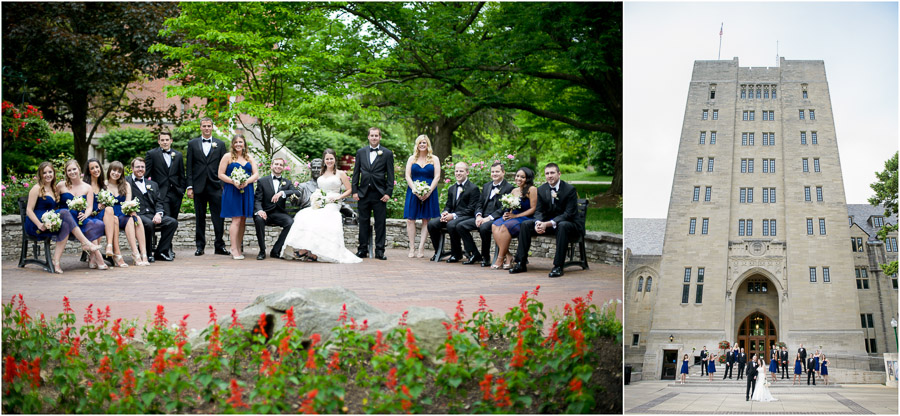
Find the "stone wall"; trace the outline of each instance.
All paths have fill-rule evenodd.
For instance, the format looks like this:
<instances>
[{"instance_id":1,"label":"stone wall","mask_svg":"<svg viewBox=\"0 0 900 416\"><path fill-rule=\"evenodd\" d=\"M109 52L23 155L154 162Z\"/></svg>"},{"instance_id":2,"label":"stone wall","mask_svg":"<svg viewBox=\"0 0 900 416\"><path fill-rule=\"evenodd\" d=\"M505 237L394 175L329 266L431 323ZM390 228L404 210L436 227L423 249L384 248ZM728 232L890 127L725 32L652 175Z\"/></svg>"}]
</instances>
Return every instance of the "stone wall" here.
<instances>
[{"instance_id":1,"label":"stone wall","mask_svg":"<svg viewBox=\"0 0 900 416\"><path fill-rule=\"evenodd\" d=\"M622 235L591 231L586 234L586 254L590 263L622 264ZM7 215L2 218L2 258L6 260L19 259L22 227L19 215ZM194 214L180 214L179 224L173 243L176 249L195 249L195 218ZM386 245L390 248L408 248L406 228L406 221L401 219L387 219ZM540 237L534 240L531 247L531 256L542 257L553 257L555 253L555 238ZM258 249L255 227L252 220L248 219L243 241L247 254L255 255ZM344 225L344 237L346 246L353 252L357 246L358 230L357 225ZM273 245L281 229L277 227L266 227L266 243L268 250ZM207 217L207 250L212 250L214 235L211 221ZM120 241L123 254L130 254L124 233L120 233ZM69 243L66 252L74 253L80 250L80 244ZM434 250L429 240L426 244L426 255L432 255ZM228 227L231 221L226 219L224 237L228 246ZM510 248L511 253L516 251L517 243L514 239ZM480 236L474 232L476 244L480 247Z\"/></svg>"}]
</instances>

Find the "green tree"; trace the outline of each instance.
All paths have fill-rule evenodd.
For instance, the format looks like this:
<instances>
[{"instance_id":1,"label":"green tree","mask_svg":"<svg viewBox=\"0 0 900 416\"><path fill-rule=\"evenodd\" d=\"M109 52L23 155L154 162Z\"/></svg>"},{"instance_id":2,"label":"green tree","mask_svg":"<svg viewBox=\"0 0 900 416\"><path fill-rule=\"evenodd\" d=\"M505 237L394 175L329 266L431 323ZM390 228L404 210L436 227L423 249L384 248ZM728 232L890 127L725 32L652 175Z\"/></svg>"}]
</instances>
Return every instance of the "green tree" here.
<instances>
[{"instance_id":1,"label":"green tree","mask_svg":"<svg viewBox=\"0 0 900 416\"><path fill-rule=\"evenodd\" d=\"M246 2L231 3L182 3L181 15L166 21L164 35L182 37L184 42L174 45L160 43L151 48L184 65L170 77L182 84L165 88L168 95L207 98L207 103L202 110L205 114L222 121L236 124L259 141L270 156L280 149L276 136L289 139L308 127L318 124L318 115L331 111L358 111L358 101L347 98L356 92L350 88L356 84L343 79L351 75L340 70L355 67L355 37L343 36L344 26L339 20L327 18L325 9L306 3Z\"/></svg>"},{"instance_id":2,"label":"green tree","mask_svg":"<svg viewBox=\"0 0 900 416\"><path fill-rule=\"evenodd\" d=\"M875 196L869 198L870 204L874 206L885 206L884 217L889 218L898 213L898 151L893 156L885 162L885 169L880 172L876 172L877 181L869 185L875 192ZM878 230L878 238L883 241L886 241L888 233L898 230L898 224L886 224ZM896 260L889 263L880 265L884 272L888 276L898 273L898 263Z\"/></svg>"},{"instance_id":3,"label":"green tree","mask_svg":"<svg viewBox=\"0 0 900 416\"><path fill-rule=\"evenodd\" d=\"M117 2L4 2L2 6L3 36L3 98L17 102L29 102L42 109L47 120L58 127L70 127L73 133L75 158L82 163L86 161L89 145L97 129L104 122L114 124L120 119L139 119L160 124L163 119L178 120L176 106L171 106L163 111L154 108L152 99L135 99L128 96L129 86L136 82L162 77L175 63L147 50L150 46L161 41L158 35L164 18L178 14L178 4L163 2L139 3ZM89 121L93 128L88 131Z\"/></svg>"}]
</instances>

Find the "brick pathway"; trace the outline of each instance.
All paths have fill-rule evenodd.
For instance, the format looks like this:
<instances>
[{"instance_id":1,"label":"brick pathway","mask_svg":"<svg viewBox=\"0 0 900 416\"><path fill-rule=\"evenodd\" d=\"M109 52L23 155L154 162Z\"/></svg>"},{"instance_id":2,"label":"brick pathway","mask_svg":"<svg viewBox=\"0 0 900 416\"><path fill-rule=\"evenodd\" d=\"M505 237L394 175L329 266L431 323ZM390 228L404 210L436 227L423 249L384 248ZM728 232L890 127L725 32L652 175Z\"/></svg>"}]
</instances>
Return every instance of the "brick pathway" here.
<instances>
[{"instance_id":1,"label":"brick pathway","mask_svg":"<svg viewBox=\"0 0 900 416\"><path fill-rule=\"evenodd\" d=\"M550 317L561 315L564 303L594 290L594 303L601 304L608 300L622 298L621 267L593 263L587 271L571 266L562 278L549 279L547 275L552 265L552 259L537 258L531 260L528 273L514 275L474 265L435 263L422 259L408 259L406 250L387 250L388 261L365 259L363 263L347 265L290 261L269 258L264 261L255 260L256 249L248 249L245 260L235 261L229 257L211 254L211 247L204 256L195 257L192 250L178 250L175 262L157 262L148 267L111 268L107 271L90 270L73 255L64 255L62 262L64 275L52 275L33 265L18 269L16 260L2 260L2 294L4 303L15 294L22 293L30 309L53 316L62 311L62 298L67 295L80 318L88 304L94 304L94 308L110 306L114 318L138 319L140 323L149 319L158 304L164 305L170 322L190 313L189 326L193 328L205 326L208 316L208 306L213 304L220 316L227 316L232 308L242 309L259 295L294 288L342 286L353 291L366 302L387 312L401 312L410 306L435 306L453 315L457 300L462 299L467 313L477 309L478 295L484 295L490 307L496 311L505 311L516 304L522 292L541 284L539 299ZM619 304L616 315L621 319L623 310Z\"/></svg>"}]
</instances>

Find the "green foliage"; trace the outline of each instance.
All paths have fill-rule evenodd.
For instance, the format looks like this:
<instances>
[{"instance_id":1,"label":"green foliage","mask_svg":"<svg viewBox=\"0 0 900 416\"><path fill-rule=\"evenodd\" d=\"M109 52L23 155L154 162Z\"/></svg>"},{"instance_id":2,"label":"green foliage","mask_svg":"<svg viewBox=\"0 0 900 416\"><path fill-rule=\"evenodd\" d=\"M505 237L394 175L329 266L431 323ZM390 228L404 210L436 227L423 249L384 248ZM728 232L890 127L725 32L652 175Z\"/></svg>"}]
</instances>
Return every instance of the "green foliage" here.
<instances>
[{"instance_id":1,"label":"green foliage","mask_svg":"<svg viewBox=\"0 0 900 416\"><path fill-rule=\"evenodd\" d=\"M606 133L596 133L591 135L598 138L593 141L588 154L588 163L595 168L595 171L602 175L612 176L615 172L616 144L612 136Z\"/></svg>"},{"instance_id":2,"label":"green foliage","mask_svg":"<svg viewBox=\"0 0 900 416\"><path fill-rule=\"evenodd\" d=\"M0 191L2 195L0 202L2 202L2 215L19 215L18 203L17 202L18 198L27 196L31 188L36 184L37 178L37 165L30 167L31 172L23 173L17 173L8 169L5 171L0 179ZM42 159L53 163L56 173L55 183L64 179L63 168L65 162L72 158L71 156L63 153L55 157L50 157ZM53 137L61 136L65 138L65 134L58 134ZM6 159L4 154L4 164Z\"/></svg>"},{"instance_id":3,"label":"green foliage","mask_svg":"<svg viewBox=\"0 0 900 416\"><path fill-rule=\"evenodd\" d=\"M586 231L600 231L618 234L622 234L623 230L622 219L622 207L605 207L601 208L588 208L586 218Z\"/></svg>"},{"instance_id":4,"label":"green foliage","mask_svg":"<svg viewBox=\"0 0 900 416\"><path fill-rule=\"evenodd\" d=\"M126 165L130 165L132 159L139 156L143 157L147 151L157 146L157 135L148 130L131 128L112 130L100 138L100 148L105 150L107 161L119 161Z\"/></svg>"},{"instance_id":5,"label":"green foliage","mask_svg":"<svg viewBox=\"0 0 900 416\"><path fill-rule=\"evenodd\" d=\"M884 206L884 217L889 218L898 213L898 151L893 156L885 162L885 169L880 172L876 172L877 181L869 185L875 192L875 196L869 198L869 203L874 206ZM886 224L878 230L878 238L883 241L886 241L888 234L898 230L898 224L892 224ZM885 264L880 265L886 275L891 276L898 273L898 264L896 260Z\"/></svg>"}]
</instances>

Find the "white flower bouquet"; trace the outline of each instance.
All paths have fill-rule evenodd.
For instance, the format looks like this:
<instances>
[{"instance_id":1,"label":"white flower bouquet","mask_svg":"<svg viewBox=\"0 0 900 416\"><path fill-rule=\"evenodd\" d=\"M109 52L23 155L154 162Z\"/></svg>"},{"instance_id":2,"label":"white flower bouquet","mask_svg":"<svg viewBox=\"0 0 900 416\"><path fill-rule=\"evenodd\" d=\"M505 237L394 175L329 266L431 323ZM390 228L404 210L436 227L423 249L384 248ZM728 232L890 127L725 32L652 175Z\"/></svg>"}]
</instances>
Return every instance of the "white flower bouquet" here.
<instances>
[{"instance_id":1,"label":"white flower bouquet","mask_svg":"<svg viewBox=\"0 0 900 416\"><path fill-rule=\"evenodd\" d=\"M105 206L109 207L113 206L118 202L116 198L107 190L101 190L97 196L99 203Z\"/></svg>"},{"instance_id":2,"label":"white flower bouquet","mask_svg":"<svg viewBox=\"0 0 900 416\"><path fill-rule=\"evenodd\" d=\"M502 207L507 210L513 210L521 208L521 202L520 198L516 196L511 193L502 196L500 200Z\"/></svg>"},{"instance_id":3,"label":"white flower bouquet","mask_svg":"<svg viewBox=\"0 0 900 416\"><path fill-rule=\"evenodd\" d=\"M67 201L67 205L70 210L78 211L82 212L86 210L86 201L83 196L79 196ZM83 220L79 220L78 223L79 225L83 225Z\"/></svg>"},{"instance_id":4,"label":"white flower bouquet","mask_svg":"<svg viewBox=\"0 0 900 416\"><path fill-rule=\"evenodd\" d=\"M431 189L430 184L424 181L414 181L413 184L412 191L415 195L419 196L423 196L432 190Z\"/></svg>"},{"instance_id":5,"label":"white flower bouquet","mask_svg":"<svg viewBox=\"0 0 900 416\"><path fill-rule=\"evenodd\" d=\"M41 221L47 229L47 231L54 232L58 231L61 227L61 220L59 214L53 211L49 211L44 213L41 217Z\"/></svg>"},{"instance_id":6,"label":"white flower bouquet","mask_svg":"<svg viewBox=\"0 0 900 416\"><path fill-rule=\"evenodd\" d=\"M311 207L314 209L320 209L325 207L329 203L326 192L322 189L318 189L312 194L311 199ZM335 201L331 201L331 203L335 203Z\"/></svg>"},{"instance_id":7,"label":"white flower bouquet","mask_svg":"<svg viewBox=\"0 0 900 416\"><path fill-rule=\"evenodd\" d=\"M140 203L138 199L131 199L133 200L126 201L121 204L123 214L127 215L131 215L139 212L140 208Z\"/></svg>"},{"instance_id":8,"label":"white flower bouquet","mask_svg":"<svg viewBox=\"0 0 900 416\"><path fill-rule=\"evenodd\" d=\"M229 176L234 182L238 184L242 184L248 180L249 176L245 170L239 166L234 168ZM244 189L240 189L240 193L244 193Z\"/></svg>"}]
</instances>

